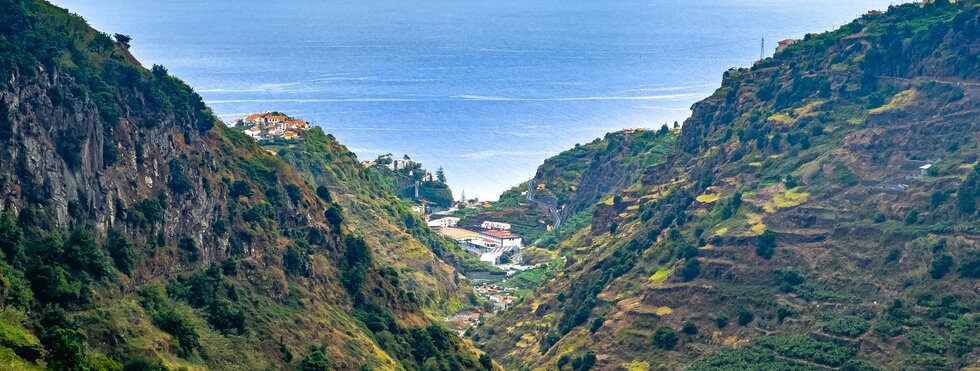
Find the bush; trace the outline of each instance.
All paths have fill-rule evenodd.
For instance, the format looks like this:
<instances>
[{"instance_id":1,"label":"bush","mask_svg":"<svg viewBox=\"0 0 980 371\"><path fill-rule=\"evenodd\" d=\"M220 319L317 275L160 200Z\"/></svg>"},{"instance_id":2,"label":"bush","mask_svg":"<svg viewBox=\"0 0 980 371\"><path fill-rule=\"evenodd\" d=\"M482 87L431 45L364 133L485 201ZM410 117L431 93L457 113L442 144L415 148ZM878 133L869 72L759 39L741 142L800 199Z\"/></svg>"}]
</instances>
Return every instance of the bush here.
<instances>
[{"instance_id":1,"label":"bush","mask_svg":"<svg viewBox=\"0 0 980 371\"><path fill-rule=\"evenodd\" d=\"M298 368L301 371L326 371L332 369L332 365L326 356L326 348L323 346L311 346L310 351L302 360Z\"/></svg>"},{"instance_id":2,"label":"bush","mask_svg":"<svg viewBox=\"0 0 980 371\"><path fill-rule=\"evenodd\" d=\"M745 326L752 322L755 318L754 314L744 309L740 310L738 314L737 323L742 326Z\"/></svg>"},{"instance_id":3,"label":"bush","mask_svg":"<svg viewBox=\"0 0 980 371\"><path fill-rule=\"evenodd\" d=\"M696 324L692 321L686 321L683 325L681 331L682 332L688 335L695 335L698 333L698 329Z\"/></svg>"},{"instance_id":4,"label":"bush","mask_svg":"<svg viewBox=\"0 0 980 371\"><path fill-rule=\"evenodd\" d=\"M716 326L720 329L726 328L729 322L729 318L724 315L720 315L716 317Z\"/></svg>"},{"instance_id":5,"label":"bush","mask_svg":"<svg viewBox=\"0 0 980 371\"><path fill-rule=\"evenodd\" d=\"M755 251L756 255L764 259L768 260L772 258L776 245L775 238L775 234L767 230L758 237L757 244Z\"/></svg>"},{"instance_id":6,"label":"bush","mask_svg":"<svg viewBox=\"0 0 980 371\"><path fill-rule=\"evenodd\" d=\"M972 278L980 278L980 256L972 256L974 257L969 257L963 260L958 270L961 277Z\"/></svg>"},{"instance_id":7,"label":"bush","mask_svg":"<svg viewBox=\"0 0 980 371\"><path fill-rule=\"evenodd\" d=\"M653 345L660 349L669 350L673 349L676 345L678 341L678 337L676 333L672 328L665 326L659 326L655 331L653 335Z\"/></svg>"},{"instance_id":8,"label":"bush","mask_svg":"<svg viewBox=\"0 0 980 371\"><path fill-rule=\"evenodd\" d=\"M219 299L211 303L208 310L208 322L214 329L224 334L236 334L241 335L246 332L244 313L239 309L234 307L232 303L226 299Z\"/></svg>"},{"instance_id":9,"label":"bush","mask_svg":"<svg viewBox=\"0 0 980 371\"><path fill-rule=\"evenodd\" d=\"M126 236L116 230L110 230L106 240L105 247L113 261L116 268L121 272L130 275L136 263L137 255L134 250L133 245Z\"/></svg>"},{"instance_id":10,"label":"bush","mask_svg":"<svg viewBox=\"0 0 980 371\"><path fill-rule=\"evenodd\" d=\"M682 280L686 282L692 280L698 276L700 272L700 263L697 258L693 258L687 260L682 268L678 272Z\"/></svg>"},{"instance_id":11,"label":"bush","mask_svg":"<svg viewBox=\"0 0 980 371\"><path fill-rule=\"evenodd\" d=\"M58 327L54 327L49 329L45 329L45 333L42 339L42 343L47 351L45 358L48 368L54 370L87 370L87 362L86 353L87 337L84 331L77 329L69 329Z\"/></svg>"},{"instance_id":12,"label":"bush","mask_svg":"<svg viewBox=\"0 0 980 371\"><path fill-rule=\"evenodd\" d=\"M597 359L595 353L590 350L573 360L571 363L573 370L579 370L583 371L592 369L595 364Z\"/></svg>"},{"instance_id":13,"label":"bush","mask_svg":"<svg viewBox=\"0 0 980 371\"><path fill-rule=\"evenodd\" d=\"M918 222L919 218L919 212L915 210L910 210L907 214L905 218L905 223L911 225L911 224L915 224Z\"/></svg>"},{"instance_id":14,"label":"bush","mask_svg":"<svg viewBox=\"0 0 980 371\"><path fill-rule=\"evenodd\" d=\"M599 329L601 328L605 321L605 315L601 315L596 318L593 321L590 327L590 333L594 333Z\"/></svg>"},{"instance_id":15,"label":"bush","mask_svg":"<svg viewBox=\"0 0 980 371\"><path fill-rule=\"evenodd\" d=\"M849 315L831 321L826 323L821 327L823 331L834 335L850 337L857 337L867 331L869 324L866 319L856 316Z\"/></svg>"},{"instance_id":16,"label":"bush","mask_svg":"<svg viewBox=\"0 0 980 371\"><path fill-rule=\"evenodd\" d=\"M252 197L253 193L251 185L249 182L242 180L236 180L231 184L230 189L230 196L235 198L244 197Z\"/></svg>"},{"instance_id":17,"label":"bush","mask_svg":"<svg viewBox=\"0 0 980 371\"><path fill-rule=\"evenodd\" d=\"M931 277L934 279L942 279L950 270L953 263L953 258L949 255L943 254L933 259L929 272Z\"/></svg>"},{"instance_id":18,"label":"bush","mask_svg":"<svg viewBox=\"0 0 980 371\"><path fill-rule=\"evenodd\" d=\"M168 186L174 194L183 194L189 192L192 187L191 181L184 172L183 165L178 160L174 159L168 162L169 171Z\"/></svg>"},{"instance_id":19,"label":"bush","mask_svg":"<svg viewBox=\"0 0 980 371\"><path fill-rule=\"evenodd\" d=\"M195 327L189 320L172 307L162 287L158 285L151 285L138 292L140 303L151 319L152 323L163 331L172 335L177 344L179 356L186 358L192 354L194 350L200 347L200 339Z\"/></svg>"}]
</instances>

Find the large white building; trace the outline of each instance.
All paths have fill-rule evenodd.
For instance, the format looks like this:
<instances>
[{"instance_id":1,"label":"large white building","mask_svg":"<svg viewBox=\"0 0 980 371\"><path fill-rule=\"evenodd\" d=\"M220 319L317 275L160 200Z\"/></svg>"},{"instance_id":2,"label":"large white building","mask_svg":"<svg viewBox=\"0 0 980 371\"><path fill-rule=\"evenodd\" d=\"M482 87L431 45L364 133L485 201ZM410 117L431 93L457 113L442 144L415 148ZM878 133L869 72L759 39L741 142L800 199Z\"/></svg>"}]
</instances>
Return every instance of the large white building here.
<instances>
[{"instance_id":1,"label":"large white building","mask_svg":"<svg viewBox=\"0 0 980 371\"><path fill-rule=\"evenodd\" d=\"M456 217L444 217L446 218L434 219L427 222L430 228L445 227L455 227L460 220L460 218Z\"/></svg>"},{"instance_id":2,"label":"large white building","mask_svg":"<svg viewBox=\"0 0 980 371\"><path fill-rule=\"evenodd\" d=\"M486 230L479 232L481 238L491 241L504 248L511 249L520 249L522 246L522 240L521 236L508 231L496 230Z\"/></svg>"}]
</instances>

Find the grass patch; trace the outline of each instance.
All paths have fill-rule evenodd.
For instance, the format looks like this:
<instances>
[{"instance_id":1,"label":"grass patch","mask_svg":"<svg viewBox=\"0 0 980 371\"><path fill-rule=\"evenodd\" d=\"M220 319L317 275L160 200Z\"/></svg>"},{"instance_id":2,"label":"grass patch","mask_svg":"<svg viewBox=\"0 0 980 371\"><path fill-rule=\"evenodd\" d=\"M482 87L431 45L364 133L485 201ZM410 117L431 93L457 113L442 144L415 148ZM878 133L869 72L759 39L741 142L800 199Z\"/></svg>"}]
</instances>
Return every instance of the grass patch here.
<instances>
[{"instance_id":1,"label":"grass patch","mask_svg":"<svg viewBox=\"0 0 980 371\"><path fill-rule=\"evenodd\" d=\"M717 194L704 194L697 197L696 198L697 201L705 204L709 204L714 202L718 200L721 196Z\"/></svg>"},{"instance_id":2,"label":"grass patch","mask_svg":"<svg viewBox=\"0 0 980 371\"><path fill-rule=\"evenodd\" d=\"M914 102L918 95L917 91L913 88L902 91L897 94L886 104L880 107L869 110L869 114L878 114L909 106Z\"/></svg>"},{"instance_id":3,"label":"grass patch","mask_svg":"<svg viewBox=\"0 0 980 371\"><path fill-rule=\"evenodd\" d=\"M673 270L672 267L666 266L660 268L648 279L651 281L656 283L660 283L664 282Z\"/></svg>"}]
</instances>

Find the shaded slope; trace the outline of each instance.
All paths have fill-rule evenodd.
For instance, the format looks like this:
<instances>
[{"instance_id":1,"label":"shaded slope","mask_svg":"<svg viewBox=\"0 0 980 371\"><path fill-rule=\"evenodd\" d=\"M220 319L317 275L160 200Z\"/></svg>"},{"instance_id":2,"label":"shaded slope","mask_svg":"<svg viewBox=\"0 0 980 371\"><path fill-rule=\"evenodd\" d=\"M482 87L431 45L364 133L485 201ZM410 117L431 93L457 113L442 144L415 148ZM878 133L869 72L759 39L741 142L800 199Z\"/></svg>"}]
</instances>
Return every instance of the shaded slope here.
<instances>
[{"instance_id":1,"label":"shaded slope","mask_svg":"<svg viewBox=\"0 0 980 371\"><path fill-rule=\"evenodd\" d=\"M476 352L425 314L432 305L421 299L434 292L463 301L466 295L448 278L451 270L423 248L413 259L445 273L423 291L399 279L399 272L386 268L388 245L365 242L365 235L330 211L338 207L328 195L317 194L291 166L216 121L197 94L158 65L147 71L127 52L128 38L113 38L89 28L81 19L42 1L2 0L0 9L0 154L0 230L3 261L0 268L3 337L0 352L18 368L45 365L50 369L118 368L125 364L162 364L173 368L256 369L294 367L301 362L328 362L341 369L480 368Z\"/></svg>"}]
</instances>

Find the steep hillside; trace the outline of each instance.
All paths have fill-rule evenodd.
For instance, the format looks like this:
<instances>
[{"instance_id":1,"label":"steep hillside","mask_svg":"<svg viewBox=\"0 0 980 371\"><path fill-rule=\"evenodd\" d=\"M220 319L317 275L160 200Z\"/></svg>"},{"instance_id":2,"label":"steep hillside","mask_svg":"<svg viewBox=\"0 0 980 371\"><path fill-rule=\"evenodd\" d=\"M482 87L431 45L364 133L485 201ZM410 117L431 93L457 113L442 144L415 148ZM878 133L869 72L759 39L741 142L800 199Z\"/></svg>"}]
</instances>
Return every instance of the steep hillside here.
<instances>
[{"instance_id":1,"label":"steep hillside","mask_svg":"<svg viewBox=\"0 0 980 371\"><path fill-rule=\"evenodd\" d=\"M0 369L150 369L157 366L193 369L268 369L293 368L443 369L484 368L490 363L450 331L435 323L429 314L441 299L472 305L467 284L456 282L454 272L414 239L403 236L407 259L430 270L430 281L419 283L415 273L397 269L399 241L379 240L348 220L362 211L327 192L317 192L293 167L217 121L196 93L160 66L145 70L127 51L129 38L118 34L114 39L87 26L82 19L40 0L0 0L0 213ZM330 163L327 172L355 172L356 164ZM355 189L343 198L359 198Z\"/></svg>"},{"instance_id":2,"label":"steep hillside","mask_svg":"<svg viewBox=\"0 0 980 371\"><path fill-rule=\"evenodd\" d=\"M901 5L883 14L870 14L836 31L809 36L749 69L734 69L725 74L721 88L695 106L674 147L663 163L646 168L636 182L608 202L595 203L592 223L558 246L566 264L533 294L487 322L472 337L493 356L513 368L638 369L945 369L976 366L980 334L980 296L976 290L980 271L980 229L978 225L980 132L980 8L975 1Z\"/></svg>"},{"instance_id":3,"label":"steep hillside","mask_svg":"<svg viewBox=\"0 0 980 371\"><path fill-rule=\"evenodd\" d=\"M300 171L302 178L313 188L320 188L319 192L329 191L343 210L350 227L380 251L379 257L398 269L410 279L410 285L425 294L422 299L428 307L441 312L452 312L464 305L475 304L469 296L474 292L453 270L438 264L434 265L429 250L441 259L464 273L473 270L485 271L494 269L461 249L458 244L431 231L423 220L395 195L386 174L379 174L379 169L362 167L356 156L332 137L317 128L305 133L299 143L287 145L272 145L264 147ZM450 292L428 292L453 288Z\"/></svg>"},{"instance_id":4,"label":"steep hillside","mask_svg":"<svg viewBox=\"0 0 980 371\"><path fill-rule=\"evenodd\" d=\"M537 170L532 182L534 202L528 201L526 195L528 184L521 184L503 193L497 203L489 209L466 213L461 223L478 226L484 220L504 221L513 224L515 232L520 233L537 246L552 249L561 241L590 222L594 204L599 201L611 201L613 195L623 191L638 180L644 168L662 163L679 135L669 130L638 130L628 134L624 131L609 133L603 138L584 145L579 145L545 161ZM549 214L552 206L562 219L558 229L550 230L555 224L554 216Z\"/></svg>"}]
</instances>

